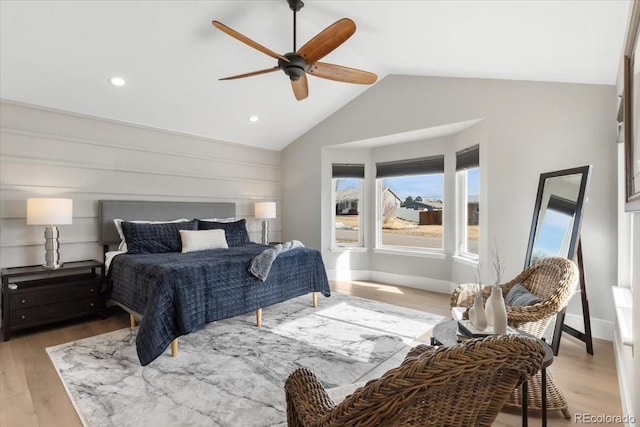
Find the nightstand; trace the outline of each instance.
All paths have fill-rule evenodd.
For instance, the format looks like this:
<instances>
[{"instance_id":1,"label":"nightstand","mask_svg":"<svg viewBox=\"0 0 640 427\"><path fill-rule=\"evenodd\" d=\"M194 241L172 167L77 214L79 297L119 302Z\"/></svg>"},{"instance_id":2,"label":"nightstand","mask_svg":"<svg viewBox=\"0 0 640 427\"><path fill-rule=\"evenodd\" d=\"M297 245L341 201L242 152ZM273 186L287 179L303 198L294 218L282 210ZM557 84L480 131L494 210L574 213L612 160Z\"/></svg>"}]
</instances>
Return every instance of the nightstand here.
<instances>
[{"instance_id":1,"label":"nightstand","mask_svg":"<svg viewBox=\"0 0 640 427\"><path fill-rule=\"evenodd\" d=\"M102 272L103 263L93 260L68 262L58 269L47 269L41 266L31 266L4 268L1 270L2 282L2 329L3 341L7 341L12 331L92 314L100 314L104 308Z\"/></svg>"}]
</instances>

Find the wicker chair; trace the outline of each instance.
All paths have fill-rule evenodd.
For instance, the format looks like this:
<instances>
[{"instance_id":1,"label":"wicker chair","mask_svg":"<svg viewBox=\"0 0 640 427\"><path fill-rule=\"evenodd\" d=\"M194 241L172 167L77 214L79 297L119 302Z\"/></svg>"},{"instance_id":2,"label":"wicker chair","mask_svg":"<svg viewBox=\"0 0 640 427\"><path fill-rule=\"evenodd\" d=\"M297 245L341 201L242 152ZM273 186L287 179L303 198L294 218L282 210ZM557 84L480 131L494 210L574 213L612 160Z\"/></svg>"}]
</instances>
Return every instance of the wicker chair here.
<instances>
[{"instance_id":1,"label":"wicker chair","mask_svg":"<svg viewBox=\"0 0 640 427\"><path fill-rule=\"evenodd\" d=\"M543 259L526 269L512 280L500 285L504 296L515 284L520 283L531 292L540 298L542 302L529 306L507 306L507 316L510 325L541 339L553 316L565 308L575 291L579 277L577 267L573 261L559 257L550 257ZM571 418L566 400L555 384L551 375L547 369L547 410L561 410L565 418ZM458 286L451 296L451 307L468 307L472 305L474 291L477 285L473 284L463 284ZM542 409L541 376L538 372L529 383L529 390L528 401L529 409L538 410ZM504 407L519 408L522 401L521 391L516 389ZM485 300L489 296L491 287L483 287L483 296Z\"/></svg>"},{"instance_id":2,"label":"wicker chair","mask_svg":"<svg viewBox=\"0 0 640 427\"><path fill-rule=\"evenodd\" d=\"M516 386L541 369L545 351L537 340L520 336L509 335L473 340L451 347L437 348L425 345L420 345L411 350L399 367L390 370L378 379L372 380L356 390L341 403L335 404L312 372L305 368L299 368L290 375L285 384L288 427L403 426L490 426Z\"/></svg>"}]
</instances>

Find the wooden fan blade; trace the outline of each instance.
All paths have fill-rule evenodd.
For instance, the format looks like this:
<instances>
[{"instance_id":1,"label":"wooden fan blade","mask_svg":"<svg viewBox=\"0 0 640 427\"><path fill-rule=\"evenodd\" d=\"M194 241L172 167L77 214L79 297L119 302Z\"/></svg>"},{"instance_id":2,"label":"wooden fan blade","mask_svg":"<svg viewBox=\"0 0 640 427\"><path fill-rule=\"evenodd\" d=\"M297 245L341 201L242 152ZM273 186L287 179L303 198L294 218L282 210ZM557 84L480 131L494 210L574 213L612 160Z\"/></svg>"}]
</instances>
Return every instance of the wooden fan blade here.
<instances>
[{"instance_id":1,"label":"wooden fan blade","mask_svg":"<svg viewBox=\"0 0 640 427\"><path fill-rule=\"evenodd\" d=\"M308 97L308 84L306 74L302 74L299 79L295 81L293 79L291 82L292 88L295 96L298 101L302 100Z\"/></svg>"},{"instance_id":2,"label":"wooden fan blade","mask_svg":"<svg viewBox=\"0 0 640 427\"><path fill-rule=\"evenodd\" d=\"M264 74L279 70L281 68L277 66L274 66L276 67L256 71L248 73L222 78L218 79L221 80L230 80L237 79L254 76L257 75Z\"/></svg>"},{"instance_id":3,"label":"wooden fan blade","mask_svg":"<svg viewBox=\"0 0 640 427\"><path fill-rule=\"evenodd\" d=\"M377 79L377 75L373 73L343 66L320 62L317 62L312 65L308 71L308 73L314 76L337 81L350 83L363 84L373 84Z\"/></svg>"},{"instance_id":4,"label":"wooden fan blade","mask_svg":"<svg viewBox=\"0 0 640 427\"><path fill-rule=\"evenodd\" d=\"M212 22L213 26L224 32L232 37L265 54L275 59L281 59L287 62L290 62L287 58L269 49L250 39L242 34L223 24L219 22L214 20Z\"/></svg>"},{"instance_id":5,"label":"wooden fan blade","mask_svg":"<svg viewBox=\"0 0 640 427\"><path fill-rule=\"evenodd\" d=\"M343 18L328 27L318 34L299 49L297 53L304 58L307 63L312 64L328 54L344 42L355 33L356 27L355 23L351 20L347 18Z\"/></svg>"}]
</instances>

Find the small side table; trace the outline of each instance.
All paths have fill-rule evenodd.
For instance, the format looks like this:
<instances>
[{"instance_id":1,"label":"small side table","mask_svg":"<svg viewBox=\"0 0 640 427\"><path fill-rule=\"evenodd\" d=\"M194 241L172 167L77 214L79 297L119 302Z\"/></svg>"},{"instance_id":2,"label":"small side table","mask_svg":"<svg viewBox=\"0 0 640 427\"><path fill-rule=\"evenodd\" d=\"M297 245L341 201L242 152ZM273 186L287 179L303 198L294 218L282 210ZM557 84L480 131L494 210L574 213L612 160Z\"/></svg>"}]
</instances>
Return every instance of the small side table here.
<instances>
[{"instance_id":1,"label":"small side table","mask_svg":"<svg viewBox=\"0 0 640 427\"><path fill-rule=\"evenodd\" d=\"M452 346L458 344L457 337L458 326L456 320L446 320L435 325L433 329L431 341L432 345ZM552 364L553 360L553 350L546 342L530 334L520 331L522 335L537 339L542 345L545 351L541 372L542 387L541 391L542 395L542 426L547 427L546 383L546 368ZM526 381L522 385L522 427L528 426L528 385Z\"/></svg>"},{"instance_id":2,"label":"small side table","mask_svg":"<svg viewBox=\"0 0 640 427\"><path fill-rule=\"evenodd\" d=\"M103 263L95 260L86 261L66 262L62 267L55 269L47 269L40 265L5 268L1 269L2 283L1 295L2 301L2 341L7 341L12 331L87 315L103 313L105 303L102 276Z\"/></svg>"}]
</instances>

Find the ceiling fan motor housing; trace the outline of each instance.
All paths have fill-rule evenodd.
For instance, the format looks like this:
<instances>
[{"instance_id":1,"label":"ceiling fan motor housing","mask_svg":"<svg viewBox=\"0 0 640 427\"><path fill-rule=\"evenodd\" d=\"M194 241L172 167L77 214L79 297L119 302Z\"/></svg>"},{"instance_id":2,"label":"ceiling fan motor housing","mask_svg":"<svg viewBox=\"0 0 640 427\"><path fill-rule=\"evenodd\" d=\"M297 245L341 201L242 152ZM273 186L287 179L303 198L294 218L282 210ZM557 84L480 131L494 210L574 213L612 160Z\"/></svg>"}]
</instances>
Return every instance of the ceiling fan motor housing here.
<instances>
[{"instance_id":1,"label":"ceiling fan motor housing","mask_svg":"<svg viewBox=\"0 0 640 427\"><path fill-rule=\"evenodd\" d=\"M282 56L287 58L289 62L284 61L281 59L278 60L278 65L289 77L293 81L297 81L304 74L308 71L310 67L303 58L295 53L287 53Z\"/></svg>"},{"instance_id":2,"label":"ceiling fan motor housing","mask_svg":"<svg viewBox=\"0 0 640 427\"><path fill-rule=\"evenodd\" d=\"M291 10L297 12L304 6L304 3L300 0L287 0L288 3Z\"/></svg>"}]
</instances>

